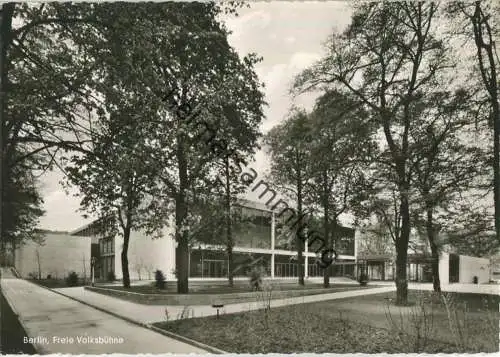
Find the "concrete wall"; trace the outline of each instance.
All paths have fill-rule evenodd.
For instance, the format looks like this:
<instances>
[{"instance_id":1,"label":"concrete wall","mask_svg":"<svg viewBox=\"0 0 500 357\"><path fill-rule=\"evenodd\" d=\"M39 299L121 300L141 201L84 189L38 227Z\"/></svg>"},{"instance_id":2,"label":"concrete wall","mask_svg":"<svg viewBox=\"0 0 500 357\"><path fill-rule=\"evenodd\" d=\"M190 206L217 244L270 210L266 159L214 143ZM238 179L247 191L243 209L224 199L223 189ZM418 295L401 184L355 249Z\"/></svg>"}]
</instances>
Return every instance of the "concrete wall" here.
<instances>
[{"instance_id":1,"label":"concrete wall","mask_svg":"<svg viewBox=\"0 0 500 357\"><path fill-rule=\"evenodd\" d=\"M490 275L489 259L485 258L472 257L460 255L459 258L459 283L473 283L473 277L477 275L479 283L488 283Z\"/></svg>"},{"instance_id":2,"label":"concrete wall","mask_svg":"<svg viewBox=\"0 0 500 357\"><path fill-rule=\"evenodd\" d=\"M38 276L38 265L37 250L39 255L41 276L45 279L49 273L53 278L60 279L65 278L70 272L75 271L79 277L90 277L91 237L72 236L64 233L44 233L44 242L40 245L32 241L28 242L17 249L15 267L22 277L28 278L30 273L32 273Z\"/></svg>"},{"instance_id":3,"label":"concrete wall","mask_svg":"<svg viewBox=\"0 0 500 357\"><path fill-rule=\"evenodd\" d=\"M131 280L146 279L154 279L154 273L157 269L162 270L168 280L175 279L173 272L175 268L175 246L169 229L165 229L160 238L154 238L141 231L133 231L130 238L128 254L129 268L129 272ZM123 275L122 273L121 254L123 243L123 238L119 236L115 238L115 275L117 279L122 279Z\"/></svg>"},{"instance_id":4,"label":"concrete wall","mask_svg":"<svg viewBox=\"0 0 500 357\"><path fill-rule=\"evenodd\" d=\"M439 262L439 275L440 283L443 284L449 284L449 254L447 253L441 253L441 256Z\"/></svg>"}]
</instances>

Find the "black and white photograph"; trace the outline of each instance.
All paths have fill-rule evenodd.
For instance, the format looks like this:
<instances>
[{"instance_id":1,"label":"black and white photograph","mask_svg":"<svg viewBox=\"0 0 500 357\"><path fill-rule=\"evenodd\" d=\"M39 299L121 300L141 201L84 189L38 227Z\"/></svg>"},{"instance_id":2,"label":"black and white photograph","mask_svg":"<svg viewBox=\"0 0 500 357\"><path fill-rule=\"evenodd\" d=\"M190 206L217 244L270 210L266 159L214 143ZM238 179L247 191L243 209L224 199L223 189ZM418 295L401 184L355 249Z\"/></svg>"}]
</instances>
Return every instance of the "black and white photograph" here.
<instances>
[{"instance_id":1,"label":"black and white photograph","mask_svg":"<svg viewBox=\"0 0 500 357\"><path fill-rule=\"evenodd\" d=\"M216 1L0 2L0 354L182 354L206 354L496 353L500 348L500 2L493 0L457 1Z\"/></svg>"}]
</instances>

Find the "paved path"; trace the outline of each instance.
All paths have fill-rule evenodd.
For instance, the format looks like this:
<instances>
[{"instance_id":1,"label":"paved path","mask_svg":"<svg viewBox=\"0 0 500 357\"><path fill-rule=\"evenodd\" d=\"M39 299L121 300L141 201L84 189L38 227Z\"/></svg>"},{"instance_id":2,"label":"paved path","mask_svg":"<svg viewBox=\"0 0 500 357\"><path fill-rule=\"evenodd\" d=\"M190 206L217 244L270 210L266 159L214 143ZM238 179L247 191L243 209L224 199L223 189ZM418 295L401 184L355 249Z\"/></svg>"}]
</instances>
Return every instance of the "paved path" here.
<instances>
[{"instance_id":1,"label":"paved path","mask_svg":"<svg viewBox=\"0 0 500 357\"><path fill-rule=\"evenodd\" d=\"M143 305L97 293L87 290L82 287L76 287L74 288L66 288L56 289L56 291L91 305L98 307L141 323L149 324L166 320L165 308L169 313L169 320L176 320L184 308L183 306ZM383 282L384 287L339 292L281 299L271 300L271 307L275 307L305 303L346 298L353 296L357 296L395 291L395 287L394 282ZM492 285L456 284L442 285L442 291L499 294L499 286ZM220 311L226 313L233 313L261 309L264 305L264 301L256 301L254 302L239 303L227 305ZM189 317L199 317L216 315L216 309L209 305L197 305L189 307L190 311ZM419 290L432 290L432 284L422 283L410 283L408 288ZM379 286L379 281L375 283Z\"/></svg>"},{"instance_id":2,"label":"paved path","mask_svg":"<svg viewBox=\"0 0 500 357\"><path fill-rule=\"evenodd\" d=\"M451 284L442 284L441 289L445 292L474 293L487 294L500 295L500 285L496 284L474 284L455 283ZM415 290L419 290L432 291L433 289L432 283L408 283L409 289ZM374 281L371 283L378 285L391 286L395 286L394 282L390 281Z\"/></svg>"},{"instance_id":3,"label":"paved path","mask_svg":"<svg viewBox=\"0 0 500 357\"><path fill-rule=\"evenodd\" d=\"M149 353L153 354L172 353L187 354L191 353L202 354L210 353L204 350L165 336L143 327L138 326L85 305L22 279L2 277L0 281L2 293L18 316L20 321L29 337L36 339L34 346L41 354L95 354L122 353L130 354ZM78 341L80 336L101 337L103 342L107 339L107 343ZM118 304L120 300L116 299L112 304ZM114 339L115 343L111 343L110 337Z\"/></svg>"},{"instance_id":4,"label":"paved path","mask_svg":"<svg viewBox=\"0 0 500 357\"><path fill-rule=\"evenodd\" d=\"M165 311L166 307L169 312L169 320L174 320L178 318L179 313L183 310L183 306L142 305L86 290L82 287L68 288L55 289L59 292L78 300L125 317L138 322L148 324L166 320ZM305 303L338 299L342 298L395 291L395 286L388 286L386 287L373 288L305 296L271 300L270 307L275 307ZM263 301L256 301L254 302L239 303L227 305L220 311L226 313L234 313L261 309L265 306ZM216 315L216 309L209 305L198 305L196 306L190 306L190 317L198 317Z\"/></svg>"}]
</instances>

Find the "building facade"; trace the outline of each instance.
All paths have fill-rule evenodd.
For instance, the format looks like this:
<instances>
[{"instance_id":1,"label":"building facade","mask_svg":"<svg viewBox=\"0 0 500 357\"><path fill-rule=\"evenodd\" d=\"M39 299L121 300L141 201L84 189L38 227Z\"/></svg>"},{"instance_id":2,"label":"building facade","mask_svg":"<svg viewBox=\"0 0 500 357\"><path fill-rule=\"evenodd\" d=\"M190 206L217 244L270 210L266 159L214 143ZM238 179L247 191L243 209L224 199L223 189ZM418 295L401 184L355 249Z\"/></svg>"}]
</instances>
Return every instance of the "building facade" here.
<instances>
[{"instance_id":1,"label":"building facade","mask_svg":"<svg viewBox=\"0 0 500 357\"><path fill-rule=\"evenodd\" d=\"M490 282L490 260L486 258L473 257L444 252L440 254L439 263L439 277L441 284L460 283L474 283L477 277L477 283L483 284ZM394 280L395 276L395 259L393 255L359 255L357 260L360 267L363 267L359 271L365 271L370 280ZM410 282L433 282L431 263L432 259L429 255L423 254L409 254L407 265L407 277Z\"/></svg>"},{"instance_id":2,"label":"building facade","mask_svg":"<svg viewBox=\"0 0 500 357\"><path fill-rule=\"evenodd\" d=\"M85 237L75 236L65 232L45 231L41 233L43 238L40 242L30 241L26 242L16 249L15 260L14 266L19 274L24 278L38 278L45 279L49 277L56 279L64 279L72 272L76 272L80 278L90 278L91 274L90 268L91 264L91 237Z\"/></svg>"},{"instance_id":3,"label":"building facade","mask_svg":"<svg viewBox=\"0 0 500 357\"><path fill-rule=\"evenodd\" d=\"M296 244L292 234L286 234L285 224L288 218L278 210L272 210L262 204L242 200L235 208L241 216L245 217L246 225L233 227L234 246L233 251L233 272L235 279L247 277L248 271L255 267L263 268L271 278L291 278L298 277L299 266L297 260ZM174 238L173 223L156 237L152 237L141 231L131 231L128 251L129 271L132 280L153 279L155 270L161 270L168 280L175 280L175 253L176 243ZM76 230L71 234L83 236L91 236L96 247L96 278L106 280L112 275L117 279L122 279L121 254L124 239L118 235L107 235L100 232L95 223ZM210 244L193 242L190 247L189 262L189 279L226 279L228 272L228 260L225 246L221 244ZM355 276L356 234L355 229L338 226L334 247L338 254L336 262L329 267L331 276ZM316 263L317 256L315 252L321 243L317 241L310 245L304 243L304 267L305 277L323 277L323 271Z\"/></svg>"}]
</instances>

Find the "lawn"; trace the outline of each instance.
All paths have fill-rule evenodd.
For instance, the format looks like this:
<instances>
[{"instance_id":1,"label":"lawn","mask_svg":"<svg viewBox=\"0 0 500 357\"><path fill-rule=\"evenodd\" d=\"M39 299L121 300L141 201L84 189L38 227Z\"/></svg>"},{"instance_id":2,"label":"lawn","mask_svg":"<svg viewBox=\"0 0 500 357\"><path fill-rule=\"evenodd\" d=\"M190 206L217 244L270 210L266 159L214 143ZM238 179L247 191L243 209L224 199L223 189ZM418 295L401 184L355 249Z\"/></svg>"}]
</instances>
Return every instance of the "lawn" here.
<instances>
[{"instance_id":1,"label":"lawn","mask_svg":"<svg viewBox=\"0 0 500 357\"><path fill-rule=\"evenodd\" d=\"M112 296L137 303L152 305L209 305L215 303L227 304L256 301L262 299L262 293L258 292L252 292L248 287L242 286L236 286L232 288L225 286L212 287L208 286L190 291L190 294L185 295L175 293L175 290L171 289L160 290L150 285L134 286L127 289L121 286L112 286L86 287L91 291ZM297 284L286 284L282 285L276 284L272 286L271 299L277 299L320 294L371 288L376 286L370 286L362 287L358 285L346 284L332 284L330 288L326 289L319 284L309 284L305 286L300 286Z\"/></svg>"},{"instance_id":2,"label":"lawn","mask_svg":"<svg viewBox=\"0 0 500 357\"><path fill-rule=\"evenodd\" d=\"M247 293L252 291L247 281L244 285L240 282L232 287L225 285L216 284L210 285L209 284L197 285L192 284L189 288L189 294L224 294ZM99 284L98 287L109 289L113 289L145 294L175 294L177 287L175 283L168 283L166 289L159 289L154 286L154 283L146 285L136 285L129 288L124 288L123 286ZM271 286L274 291L306 290L317 289L324 289L322 284L318 283L309 283L303 286L299 285L295 281L292 283L284 283L274 282L270 283L266 282L266 286ZM336 284L331 284L329 289L346 288L356 288L360 286L357 284L348 284L334 283ZM373 287L375 285L369 285Z\"/></svg>"},{"instance_id":3,"label":"lawn","mask_svg":"<svg viewBox=\"0 0 500 357\"><path fill-rule=\"evenodd\" d=\"M430 297L430 293L410 291L410 299L416 302L414 306L399 308L394 306L389 300L395 298L395 293L381 294L282 307L236 314L222 315L219 319L212 317L180 320L154 324L161 328L216 347L231 353L394 353L441 353L488 352L498 351L498 296L465 294L446 294L446 302ZM484 305L484 300L488 300L488 306ZM449 307L450 315L445 306Z\"/></svg>"}]
</instances>

